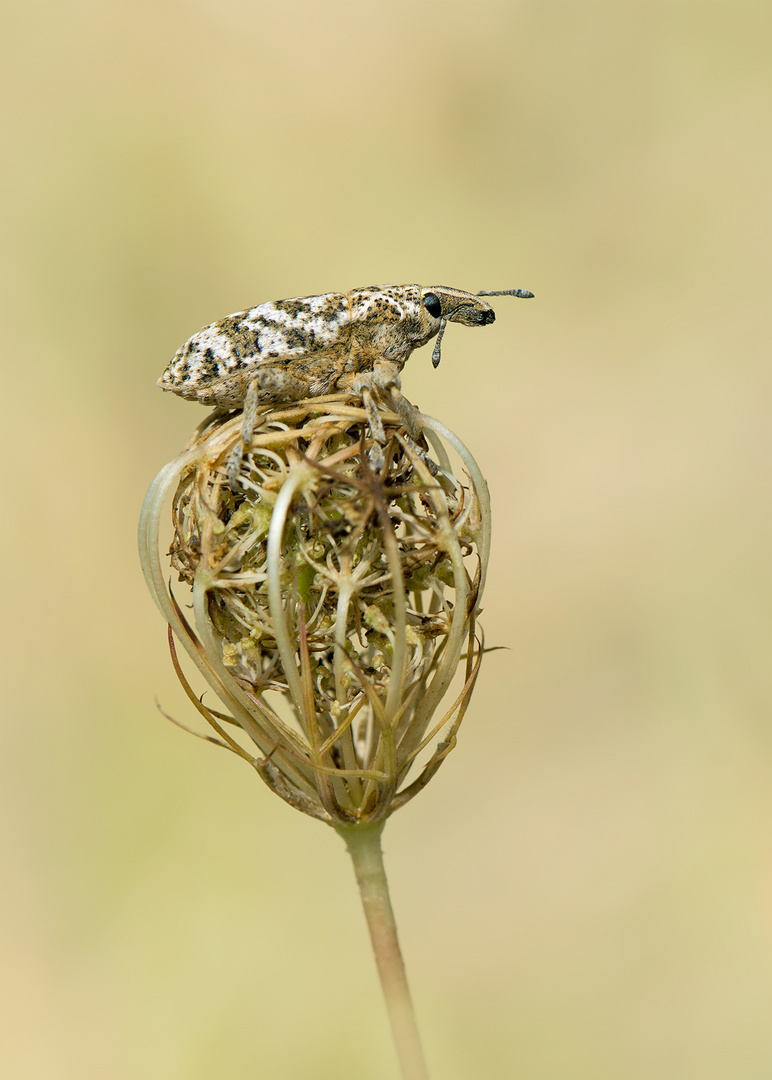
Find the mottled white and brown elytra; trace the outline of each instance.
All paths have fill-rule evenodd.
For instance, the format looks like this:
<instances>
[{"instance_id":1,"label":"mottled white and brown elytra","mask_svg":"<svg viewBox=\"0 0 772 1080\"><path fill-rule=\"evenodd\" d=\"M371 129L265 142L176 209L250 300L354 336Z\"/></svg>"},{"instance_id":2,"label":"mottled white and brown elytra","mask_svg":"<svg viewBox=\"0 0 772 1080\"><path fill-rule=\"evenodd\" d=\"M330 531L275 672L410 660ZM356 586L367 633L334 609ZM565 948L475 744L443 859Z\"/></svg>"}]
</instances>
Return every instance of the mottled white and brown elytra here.
<instances>
[{"instance_id":1,"label":"mottled white and brown elytra","mask_svg":"<svg viewBox=\"0 0 772 1080\"><path fill-rule=\"evenodd\" d=\"M412 352L443 331L448 321L474 327L494 322L495 312L482 296L511 295L528 298L534 294L520 289L475 294L443 286L381 285L354 289L347 293L330 293L268 302L224 318L201 329L179 349L157 383L164 390L205 405L227 409L243 407L251 384L257 382L258 401L276 403L355 389L356 376L371 373L376 386L398 385L399 373ZM436 346L432 359L435 366L439 363L439 350Z\"/></svg>"}]
</instances>

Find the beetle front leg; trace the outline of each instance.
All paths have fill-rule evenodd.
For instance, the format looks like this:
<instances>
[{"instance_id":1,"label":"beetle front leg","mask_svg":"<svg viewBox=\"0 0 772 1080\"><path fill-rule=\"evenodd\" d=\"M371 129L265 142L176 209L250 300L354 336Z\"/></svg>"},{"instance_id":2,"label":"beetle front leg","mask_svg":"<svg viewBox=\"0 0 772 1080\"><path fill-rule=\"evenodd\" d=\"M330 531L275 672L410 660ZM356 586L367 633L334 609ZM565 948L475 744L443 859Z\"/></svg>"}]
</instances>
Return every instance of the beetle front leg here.
<instances>
[{"instance_id":1,"label":"beetle front leg","mask_svg":"<svg viewBox=\"0 0 772 1080\"><path fill-rule=\"evenodd\" d=\"M371 372L364 372L357 375L353 382L353 389L356 394L361 392L374 438L382 444L385 440L379 416L374 424L373 419L377 414L372 396L372 390L380 390L389 398L394 410L399 416L404 426L413 439L419 439L421 428L418 410L401 394L400 368L392 362L383 361L376 364Z\"/></svg>"},{"instance_id":2,"label":"beetle front leg","mask_svg":"<svg viewBox=\"0 0 772 1080\"><path fill-rule=\"evenodd\" d=\"M390 395L395 410L400 417L404 426L412 438L415 440L419 439L421 433L420 414L419 410L407 399L403 395L399 386L392 386L390 389Z\"/></svg>"}]
</instances>

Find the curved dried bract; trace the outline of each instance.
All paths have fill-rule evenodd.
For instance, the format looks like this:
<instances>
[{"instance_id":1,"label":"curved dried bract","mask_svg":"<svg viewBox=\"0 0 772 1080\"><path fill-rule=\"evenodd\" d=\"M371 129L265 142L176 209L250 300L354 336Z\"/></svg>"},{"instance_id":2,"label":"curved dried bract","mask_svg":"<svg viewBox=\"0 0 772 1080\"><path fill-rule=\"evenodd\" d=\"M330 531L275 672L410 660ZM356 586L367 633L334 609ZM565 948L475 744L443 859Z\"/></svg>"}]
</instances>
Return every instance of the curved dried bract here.
<instances>
[{"instance_id":1,"label":"curved dried bract","mask_svg":"<svg viewBox=\"0 0 772 1080\"><path fill-rule=\"evenodd\" d=\"M483 650L474 628L488 559L490 514L486 484L464 445L437 421L416 413L421 426L417 440L397 414L376 403L382 431L374 442L371 411L353 406L344 394L261 410L260 426L241 460L237 485L228 483L226 466L240 437L240 415L205 420L180 458L163 468L148 492L139 529L142 560L149 586L176 637L229 712L220 714L204 705L186 683L192 702L217 733L217 741L249 760L276 793L303 812L332 823L379 821L421 789L453 746L476 679ZM170 560L189 596L172 596L159 549L162 513L170 497L174 532ZM440 709L462 662L465 666L452 701ZM234 722L255 744L247 750L233 735ZM451 459L461 462L461 478L452 474ZM182 613L192 603L193 623Z\"/></svg>"}]
</instances>

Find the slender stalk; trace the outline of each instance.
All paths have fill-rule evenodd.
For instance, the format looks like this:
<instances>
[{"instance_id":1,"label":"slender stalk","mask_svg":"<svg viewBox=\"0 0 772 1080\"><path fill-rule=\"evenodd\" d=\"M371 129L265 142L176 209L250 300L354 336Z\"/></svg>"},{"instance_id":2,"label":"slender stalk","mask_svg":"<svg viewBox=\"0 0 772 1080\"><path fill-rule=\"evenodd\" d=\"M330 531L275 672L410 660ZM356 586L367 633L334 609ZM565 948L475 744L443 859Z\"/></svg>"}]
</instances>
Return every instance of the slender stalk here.
<instances>
[{"instance_id":1,"label":"slender stalk","mask_svg":"<svg viewBox=\"0 0 772 1080\"><path fill-rule=\"evenodd\" d=\"M381 845L381 835L385 821L370 824L346 825L338 824L334 826L346 843L353 862L390 1021L392 1033L400 1063L403 1080L429 1080L399 944L393 910L390 901Z\"/></svg>"}]
</instances>

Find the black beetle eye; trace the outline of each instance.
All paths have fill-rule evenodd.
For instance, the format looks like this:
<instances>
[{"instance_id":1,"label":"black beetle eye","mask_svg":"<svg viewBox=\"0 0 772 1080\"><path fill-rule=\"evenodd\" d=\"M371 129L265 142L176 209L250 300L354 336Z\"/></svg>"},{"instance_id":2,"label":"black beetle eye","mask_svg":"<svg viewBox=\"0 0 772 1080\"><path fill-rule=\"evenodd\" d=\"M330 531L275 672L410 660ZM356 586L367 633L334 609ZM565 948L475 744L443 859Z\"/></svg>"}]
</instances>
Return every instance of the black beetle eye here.
<instances>
[{"instance_id":1,"label":"black beetle eye","mask_svg":"<svg viewBox=\"0 0 772 1080\"><path fill-rule=\"evenodd\" d=\"M441 302L437 296L430 292L423 297L423 303L428 312L435 318L440 318L442 311Z\"/></svg>"}]
</instances>

